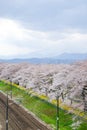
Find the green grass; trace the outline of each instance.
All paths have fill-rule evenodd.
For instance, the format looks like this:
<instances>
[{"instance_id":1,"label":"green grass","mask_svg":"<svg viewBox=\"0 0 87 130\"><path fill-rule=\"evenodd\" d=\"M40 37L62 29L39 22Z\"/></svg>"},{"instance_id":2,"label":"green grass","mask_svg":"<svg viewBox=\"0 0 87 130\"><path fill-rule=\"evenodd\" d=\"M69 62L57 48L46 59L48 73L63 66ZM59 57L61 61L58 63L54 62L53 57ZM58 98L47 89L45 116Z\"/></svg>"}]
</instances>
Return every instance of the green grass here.
<instances>
[{"instance_id":1,"label":"green grass","mask_svg":"<svg viewBox=\"0 0 87 130\"><path fill-rule=\"evenodd\" d=\"M54 130L56 130L56 106L44 100L43 100L36 96L33 96L26 91L24 90L22 90L14 86L12 87L13 99L16 99L21 97L20 102L23 106L35 114L35 115L48 124L50 124L51 127L54 127ZM60 109L59 110L59 124L60 130L72 130L71 125L73 121L72 122L72 117L75 115L71 114L68 114L68 112L64 110ZM11 86L1 81L0 82L0 90L1 90L6 93L7 92L9 92L10 95ZM79 128L75 130L87 130L87 125L86 123L82 121L82 122Z\"/></svg>"}]
</instances>

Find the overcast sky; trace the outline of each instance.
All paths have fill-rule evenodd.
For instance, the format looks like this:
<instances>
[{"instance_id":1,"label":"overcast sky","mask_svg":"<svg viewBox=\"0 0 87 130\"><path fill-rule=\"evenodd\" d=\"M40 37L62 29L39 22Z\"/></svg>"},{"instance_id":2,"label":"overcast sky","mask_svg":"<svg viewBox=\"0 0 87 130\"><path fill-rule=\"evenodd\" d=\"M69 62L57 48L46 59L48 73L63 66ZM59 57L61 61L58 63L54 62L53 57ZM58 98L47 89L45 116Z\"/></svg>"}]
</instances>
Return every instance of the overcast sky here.
<instances>
[{"instance_id":1,"label":"overcast sky","mask_svg":"<svg viewBox=\"0 0 87 130\"><path fill-rule=\"evenodd\" d=\"M65 52L70 53L87 53L87 0L35 0L3 0L1 1L0 2L0 58L21 58L42 57L53 57Z\"/></svg>"}]
</instances>

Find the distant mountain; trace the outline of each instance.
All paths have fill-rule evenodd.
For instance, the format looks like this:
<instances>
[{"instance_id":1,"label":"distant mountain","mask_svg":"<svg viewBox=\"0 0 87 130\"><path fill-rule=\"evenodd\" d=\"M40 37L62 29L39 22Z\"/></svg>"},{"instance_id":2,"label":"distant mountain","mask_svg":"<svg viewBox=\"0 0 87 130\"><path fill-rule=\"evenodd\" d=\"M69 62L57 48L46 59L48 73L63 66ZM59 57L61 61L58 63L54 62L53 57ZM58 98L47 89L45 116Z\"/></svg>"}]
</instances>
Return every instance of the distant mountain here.
<instances>
[{"instance_id":1,"label":"distant mountain","mask_svg":"<svg viewBox=\"0 0 87 130\"><path fill-rule=\"evenodd\" d=\"M74 62L72 60L60 59L58 59L54 57L55 58L37 58L23 59L17 59L3 60L5 59L1 60L0 61L1 62L6 63L4 62L13 63L19 63L26 62L34 64L58 64L63 63L65 64L69 63L67 64Z\"/></svg>"},{"instance_id":2,"label":"distant mountain","mask_svg":"<svg viewBox=\"0 0 87 130\"><path fill-rule=\"evenodd\" d=\"M5 60L7 59L0 60L0 62L4 62L15 63L26 62L34 64L60 64L61 63L68 64L78 61L83 60L87 60L87 53L82 54L78 53L64 53L60 55L55 57L49 58L36 58L22 59L15 59Z\"/></svg>"},{"instance_id":3,"label":"distant mountain","mask_svg":"<svg viewBox=\"0 0 87 130\"><path fill-rule=\"evenodd\" d=\"M79 60L83 60L87 59L87 53L64 53L56 57L58 59L66 59Z\"/></svg>"}]
</instances>

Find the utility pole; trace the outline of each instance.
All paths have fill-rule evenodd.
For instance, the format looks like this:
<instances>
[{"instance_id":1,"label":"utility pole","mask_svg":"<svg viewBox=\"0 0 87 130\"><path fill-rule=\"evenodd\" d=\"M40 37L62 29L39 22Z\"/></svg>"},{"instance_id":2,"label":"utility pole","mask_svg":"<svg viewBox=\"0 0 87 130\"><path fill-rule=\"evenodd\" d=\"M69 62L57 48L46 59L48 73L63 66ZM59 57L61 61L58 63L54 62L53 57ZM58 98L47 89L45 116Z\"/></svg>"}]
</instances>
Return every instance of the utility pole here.
<instances>
[{"instance_id":1,"label":"utility pole","mask_svg":"<svg viewBox=\"0 0 87 130\"><path fill-rule=\"evenodd\" d=\"M7 95L6 106L6 130L8 130L8 93L7 91Z\"/></svg>"},{"instance_id":2,"label":"utility pole","mask_svg":"<svg viewBox=\"0 0 87 130\"><path fill-rule=\"evenodd\" d=\"M57 103L56 116L56 130L59 130L59 96L57 94L56 101L57 99Z\"/></svg>"},{"instance_id":3,"label":"utility pole","mask_svg":"<svg viewBox=\"0 0 87 130\"><path fill-rule=\"evenodd\" d=\"M11 100L12 98L12 81L10 82L11 90Z\"/></svg>"}]
</instances>

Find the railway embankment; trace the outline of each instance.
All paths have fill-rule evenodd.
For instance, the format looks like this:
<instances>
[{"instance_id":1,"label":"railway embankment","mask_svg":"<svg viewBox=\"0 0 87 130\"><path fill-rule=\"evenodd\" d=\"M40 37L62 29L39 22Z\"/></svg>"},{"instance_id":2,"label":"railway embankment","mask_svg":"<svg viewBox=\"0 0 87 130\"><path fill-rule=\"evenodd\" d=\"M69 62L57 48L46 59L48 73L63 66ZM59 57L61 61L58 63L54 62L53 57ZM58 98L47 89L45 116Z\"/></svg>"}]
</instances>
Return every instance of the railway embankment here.
<instances>
[{"instance_id":1,"label":"railway embankment","mask_svg":"<svg viewBox=\"0 0 87 130\"><path fill-rule=\"evenodd\" d=\"M8 99L8 116L9 122L8 122L12 129L15 130L51 130L51 128L47 128L49 127L37 118L30 112L25 109L20 105L14 101L9 98ZM5 119L6 107L6 103L7 97L4 93L0 92L0 108L2 113Z\"/></svg>"}]
</instances>

